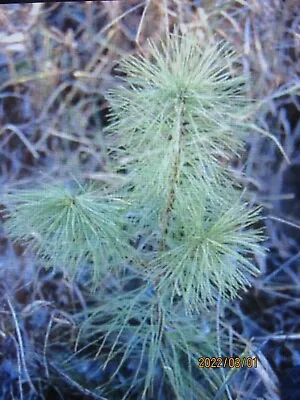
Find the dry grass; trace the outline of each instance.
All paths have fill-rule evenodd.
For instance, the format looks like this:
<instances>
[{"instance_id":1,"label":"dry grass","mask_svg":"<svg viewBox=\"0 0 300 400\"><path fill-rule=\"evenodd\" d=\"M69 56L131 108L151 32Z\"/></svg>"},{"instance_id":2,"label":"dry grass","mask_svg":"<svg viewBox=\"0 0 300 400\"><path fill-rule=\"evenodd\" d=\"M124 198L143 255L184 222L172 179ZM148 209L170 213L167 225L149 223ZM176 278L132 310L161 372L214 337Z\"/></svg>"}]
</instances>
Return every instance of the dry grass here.
<instances>
[{"instance_id":1,"label":"dry grass","mask_svg":"<svg viewBox=\"0 0 300 400\"><path fill-rule=\"evenodd\" d=\"M256 117L262 129L272 133L281 144L290 161L289 165L274 143L265 137L254 135L250 137L247 155L234 165L235 173L247 182L256 201L265 204L265 224L268 237L269 256L264 260L257 260L262 270L262 274L247 295L224 310L226 324L220 328L228 331L232 337L239 337L262 360L257 371L240 372L231 379L238 399L256 399L262 392L265 399L277 399L283 370L298 365L299 325L297 318L299 307L299 256L300 234L299 185L300 107L299 94L279 94L288 85L299 85L300 63L300 17L295 1L268 0L230 1L131 0L129 1L1 5L0 10L1 33L0 38L0 182L2 187L24 179L37 179L41 176L64 177L73 171L86 178L102 180L111 178L106 174L105 139L101 129L106 123L107 105L104 96L106 90L121 83L116 68L119 58L141 50L147 57L147 38L151 37L155 42L176 24L182 31L193 30L202 42L212 36L228 40L241 56L239 64L235 65L235 73L243 71L251 75L249 97L259 98L262 102ZM16 366L16 373L11 376L11 398L29 398L27 393L45 393L50 377L47 350L55 340L55 332L61 335L61 326L67 326L71 336L72 328L72 311L78 307L84 308L85 296L79 287L73 287L61 277L36 276L35 266L20 248L13 248L1 230L0 246L1 301L4 305L0 313L0 367L3 371L4 358ZM62 371L55 372L77 392L89 394ZM27 323L37 310L44 323L39 329ZM15 350L8 356L8 345ZM36 277L34 286L31 277ZM72 340L69 336L70 350Z\"/></svg>"}]
</instances>

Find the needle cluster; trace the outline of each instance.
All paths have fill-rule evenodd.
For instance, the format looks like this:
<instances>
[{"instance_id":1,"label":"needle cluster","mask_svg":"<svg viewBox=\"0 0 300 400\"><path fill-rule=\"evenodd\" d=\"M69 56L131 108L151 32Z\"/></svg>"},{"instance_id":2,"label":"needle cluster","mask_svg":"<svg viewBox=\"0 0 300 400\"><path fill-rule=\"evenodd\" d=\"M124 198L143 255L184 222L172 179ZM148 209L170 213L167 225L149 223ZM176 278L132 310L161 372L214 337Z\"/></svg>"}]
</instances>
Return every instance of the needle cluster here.
<instances>
[{"instance_id":1,"label":"needle cluster","mask_svg":"<svg viewBox=\"0 0 300 400\"><path fill-rule=\"evenodd\" d=\"M128 244L128 238L120 223L125 202L104 191L95 190L92 185L82 185L75 181L72 187L61 184L44 184L37 188L10 189L4 196L4 200L7 205L6 220L5 225L7 233L15 239L23 242L36 251L37 256L44 261L45 267L57 267L63 270L70 276L74 277L82 264L88 263L93 268L93 283L99 282L108 269L119 269L123 259L127 256L132 258L132 251Z\"/></svg>"}]
</instances>

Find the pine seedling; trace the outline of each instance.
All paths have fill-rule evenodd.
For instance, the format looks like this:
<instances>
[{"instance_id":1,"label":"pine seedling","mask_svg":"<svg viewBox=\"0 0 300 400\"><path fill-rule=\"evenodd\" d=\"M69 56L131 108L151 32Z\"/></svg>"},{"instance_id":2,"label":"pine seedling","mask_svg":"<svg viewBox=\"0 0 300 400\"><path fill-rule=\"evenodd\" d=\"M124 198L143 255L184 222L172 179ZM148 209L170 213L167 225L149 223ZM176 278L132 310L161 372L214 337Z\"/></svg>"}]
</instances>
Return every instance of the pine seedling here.
<instances>
[{"instance_id":1,"label":"pine seedling","mask_svg":"<svg viewBox=\"0 0 300 400\"><path fill-rule=\"evenodd\" d=\"M205 386L194 376L196 354L221 355L216 338L208 335L201 341L202 334L199 322L206 314L206 306L216 304L218 299L231 299L250 283L250 276L259 272L251 260L253 253L262 251L260 243L263 239L262 232L254 226L259 220L259 208L250 208L245 200L245 193L235 182L227 166L229 159L241 153L248 126L246 119L252 104L246 98L246 77L233 78L229 69L236 56L225 44L199 46L195 36L171 35L159 49L151 43L152 62L141 57L131 57L120 64L120 69L126 76L127 85L112 90L108 97L111 104L110 125L107 131L113 171L127 169L126 182L121 192L129 205L127 212L135 217L131 232L141 236L155 235L158 240L151 250L141 253L140 271L150 281L134 292L106 297L85 322L81 334L88 343L95 338L99 343L98 356L105 366L114 365L110 381L103 385L103 390L116 385L115 379L126 364L135 365L132 380L124 382L128 389L123 399L136 387L140 387L139 398L145 399L152 393L157 393L156 376L164 376L176 399L190 398L195 399L211 398L224 384L222 376L215 371L205 374ZM150 288L152 295L144 299ZM229 393L225 389L223 399ZM106 346L110 349L107 355Z\"/></svg>"},{"instance_id":2,"label":"pine seedling","mask_svg":"<svg viewBox=\"0 0 300 400\"><path fill-rule=\"evenodd\" d=\"M191 373L198 354L217 355L216 342L210 337L197 343L197 319L207 306L213 306L218 299L231 299L250 283L250 276L259 272L251 260L253 253L261 252L262 231L254 226L259 222L259 208L251 209L245 200L245 194L234 179L228 167L231 157L240 155L250 123L246 121L252 106L246 95L246 77L233 77L230 67L237 57L225 43L200 45L196 36L173 34L160 47L150 44L152 61L141 56L131 57L121 63L120 68L125 75L127 84L111 91L108 96L111 105L110 120L107 135L111 172L126 170L125 182L121 189L92 190L87 186L78 185L77 190L70 192L59 186L9 193L6 200L9 217L6 222L6 229L14 237L34 244L38 255L54 267L59 266L68 273L74 274L86 260L93 269L93 286L99 285L106 270L118 271L125 260L132 259L131 268L146 279L144 284L133 293L107 294L84 324L81 334L88 343L99 342L99 350L97 355L107 369L111 363L116 367L109 380L102 388L106 390L127 362L137 360L136 372L124 398L128 395L133 387L141 384L141 398L145 399L153 387L157 365L162 370L173 390L175 398L213 398L205 393L218 388L217 381L207 378L208 388L198 386ZM147 234L158 239L151 249L128 247L129 239ZM154 292L148 302L140 299L149 288ZM187 370L182 361L188 364Z\"/></svg>"}]
</instances>

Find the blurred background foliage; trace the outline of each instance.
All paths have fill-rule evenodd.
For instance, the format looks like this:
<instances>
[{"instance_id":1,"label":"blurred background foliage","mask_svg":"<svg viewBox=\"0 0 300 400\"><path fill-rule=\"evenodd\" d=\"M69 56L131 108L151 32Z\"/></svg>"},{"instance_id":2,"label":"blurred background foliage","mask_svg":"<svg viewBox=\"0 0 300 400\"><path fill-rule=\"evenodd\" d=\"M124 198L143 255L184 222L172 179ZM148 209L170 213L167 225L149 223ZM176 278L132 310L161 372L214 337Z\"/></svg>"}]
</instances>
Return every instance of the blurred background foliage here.
<instances>
[{"instance_id":1,"label":"blurred background foliage","mask_svg":"<svg viewBox=\"0 0 300 400\"><path fill-rule=\"evenodd\" d=\"M106 91L120 84L120 75L116 68L121 57L141 51L149 56L147 38L157 41L177 24L183 32L194 31L202 42L210 38L227 40L240 55L240 62L232 66L236 75L242 72L250 74L249 97L260 99L261 105L256 115L261 128L274 135L281 144L290 161L285 159L273 141L259 134L249 136L247 150L243 158L232 162L233 173L250 189L255 202L264 204L268 254L266 258L256 260L262 272L248 292L219 312L222 316L221 334L229 338L228 349L236 338L251 352L254 348L261 361L258 369L236 371L230 382L236 399L295 399L300 397L298 377L300 371L299 334L300 186L300 97L285 88L291 85L299 85L300 61L300 15L295 0L281 0L129 0L125 1L98 1L1 5L0 10L0 190L13 183L46 177L65 178L70 171L78 173L83 178L101 182L111 179L106 172L105 135L101 132L107 121L108 106L104 96ZM0 220L0 399L102 398L93 390L104 377L102 369L87 351L84 357L72 356L78 330L74 316L76 312L84 313L99 300L87 294L84 276L72 283L58 273L43 270L20 245L13 245L5 234ZM135 372L133 364L120 371L114 384L116 388ZM172 398L172 391L166 387L160 391L160 399ZM107 398L121 398L118 389ZM198 331L208 329L205 318ZM70 357L71 363L62 363ZM139 398L137 392L130 398Z\"/></svg>"}]
</instances>

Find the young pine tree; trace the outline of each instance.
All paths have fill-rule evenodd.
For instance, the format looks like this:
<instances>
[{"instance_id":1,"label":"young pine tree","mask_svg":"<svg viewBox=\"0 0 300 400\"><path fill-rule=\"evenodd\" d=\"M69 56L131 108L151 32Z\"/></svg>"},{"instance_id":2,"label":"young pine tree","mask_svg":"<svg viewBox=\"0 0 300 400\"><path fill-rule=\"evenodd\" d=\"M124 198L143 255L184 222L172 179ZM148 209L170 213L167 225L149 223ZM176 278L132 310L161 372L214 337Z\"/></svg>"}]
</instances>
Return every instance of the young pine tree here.
<instances>
[{"instance_id":1,"label":"young pine tree","mask_svg":"<svg viewBox=\"0 0 300 400\"><path fill-rule=\"evenodd\" d=\"M259 220L259 208L249 208L245 198L245 192L235 181L229 168L229 160L240 155L251 124L247 119L252 106L246 95L246 76L233 77L231 67L237 56L225 43L200 44L196 36L172 34L159 47L150 44L151 61L142 56L130 57L121 63L120 68L125 75L125 84L109 92L108 99L111 105L110 124L107 130L107 144L111 172L127 171L122 188L94 187L77 183L72 190L57 185L9 192L6 196L7 214L6 229L11 236L34 244L38 255L54 268L58 266L73 276L83 263L93 270L93 283L95 288L102 283L108 270L120 278L119 293L102 288L98 306L90 311L90 317L84 321L78 341L84 336L86 342L99 342L98 356L104 369L111 367L112 372L105 382L98 382L102 392L108 395L124 365L133 364L135 369L130 378L118 384L126 388L124 398L136 389L138 398L145 398L165 383L172 388L172 398L186 399L212 398L223 382L217 371L206 373L204 381L197 376L197 358L202 354L216 356L219 351L216 338L210 326L208 336L197 329L212 318L215 303L221 299L231 299L250 283L249 276L259 273L252 260L253 254L261 251L262 232L254 226ZM127 264L141 282L134 290L125 290L124 278L117 274Z\"/></svg>"}]
</instances>

